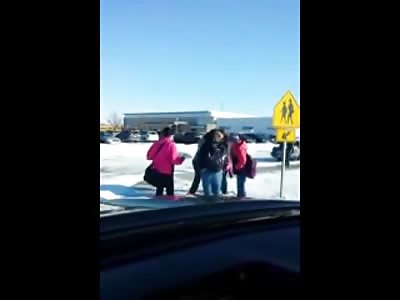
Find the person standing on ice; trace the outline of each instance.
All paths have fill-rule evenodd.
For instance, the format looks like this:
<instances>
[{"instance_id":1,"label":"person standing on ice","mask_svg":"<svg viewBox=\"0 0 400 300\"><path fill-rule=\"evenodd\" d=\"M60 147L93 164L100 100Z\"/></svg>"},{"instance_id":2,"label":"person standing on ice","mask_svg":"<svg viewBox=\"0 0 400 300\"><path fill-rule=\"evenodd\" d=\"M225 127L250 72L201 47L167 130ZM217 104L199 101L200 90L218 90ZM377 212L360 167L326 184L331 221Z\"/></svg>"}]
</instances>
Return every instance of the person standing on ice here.
<instances>
[{"instance_id":1,"label":"person standing on ice","mask_svg":"<svg viewBox=\"0 0 400 300\"><path fill-rule=\"evenodd\" d=\"M147 159L152 161L153 168L159 173L158 180L159 181L156 187L156 196L162 196L165 187L167 196L174 196L174 165L178 165L182 164L185 159L183 156L179 156L177 150L175 142L171 138L172 131L170 127L166 127L161 131L160 135L160 139L151 146L147 153Z\"/></svg>"},{"instance_id":2,"label":"person standing on ice","mask_svg":"<svg viewBox=\"0 0 400 300\"><path fill-rule=\"evenodd\" d=\"M199 141L198 144L198 148L196 153L192 160L192 164L194 171L195 176L194 177L192 184L187 195L192 195L193 197L196 193L198 189L201 179L201 169L199 165L199 155L200 149L204 143L206 139L210 139L213 134L215 133L216 129L213 129L205 134Z\"/></svg>"},{"instance_id":3,"label":"person standing on ice","mask_svg":"<svg viewBox=\"0 0 400 300\"><path fill-rule=\"evenodd\" d=\"M247 145L245 141L238 135L232 135L231 138L232 144L230 153L232 162L233 169L233 173L237 176L237 198L246 198L245 184L246 178L245 167L247 159Z\"/></svg>"},{"instance_id":4,"label":"person standing on ice","mask_svg":"<svg viewBox=\"0 0 400 300\"><path fill-rule=\"evenodd\" d=\"M232 177L232 166L230 157L229 152L230 154L230 148L231 144L229 138L228 132L224 129L220 129L220 132L224 135L223 142L227 150L228 155L227 156L227 161L223 171L222 178L221 187L221 191L223 195L227 194L228 185L227 187L227 175L229 174L230 177Z\"/></svg>"},{"instance_id":5,"label":"person standing on ice","mask_svg":"<svg viewBox=\"0 0 400 300\"><path fill-rule=\"evenodd\" d=\"M224 135L219 131L215 130L209 135L205 136L205 140L199 151L198 158L199 162L199 166L201 170L201 178L203 189L204 195L210 198L211 194L215 197L219 196L221 191L222 176L223 170L227 163L227 150L223 142Z\"/></svg>"}]
</instances>

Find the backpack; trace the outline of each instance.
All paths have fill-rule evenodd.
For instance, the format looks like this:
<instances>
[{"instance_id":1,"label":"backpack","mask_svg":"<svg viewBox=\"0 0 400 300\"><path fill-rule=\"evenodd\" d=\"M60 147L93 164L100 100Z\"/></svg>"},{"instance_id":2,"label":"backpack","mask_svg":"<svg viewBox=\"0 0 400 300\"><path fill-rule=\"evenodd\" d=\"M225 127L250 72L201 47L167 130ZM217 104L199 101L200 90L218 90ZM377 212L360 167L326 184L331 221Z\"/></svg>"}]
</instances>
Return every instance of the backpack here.
<instances>
[{"instance_id":1,"label":"backpack","mask_svg":"<svg viewBox=\"0 0 400 300\"><path fill-rule=\"evenodd\" d=\"M244 167L244 169L246 176L247 177L251 179L255 178L256 174L256 168L257 162L248 154L246 154L246 163Z\"/></svg>"},{"instance_id":2,"label":"backpack","mask_svg":"<svg viewBox=\"0 0 400 300\"><path fill-rule=\"evenodd\" d=\"M160 181L160 174L157 170L153 169L153 163L152 163L146 168L145 172L144 177L143 176L144 181L148 183L153 186L157 187L157 186ZM164 141L158 148L155 154L155 158L157 155L163 147L165 143Z\"/></svg>"},{"instance_id":3,"label":"backpack","mask_svg":"<svg viewBox=\"0 0 400 300\"><path fill-rule=\"evenodd\" d=\"M227 156L225 152L222 148L218 147L215 147L209 152L207 169L211 170L209 171L217 172L223 169L225 165L227 160Z\"/></svg>"}]
</instances>

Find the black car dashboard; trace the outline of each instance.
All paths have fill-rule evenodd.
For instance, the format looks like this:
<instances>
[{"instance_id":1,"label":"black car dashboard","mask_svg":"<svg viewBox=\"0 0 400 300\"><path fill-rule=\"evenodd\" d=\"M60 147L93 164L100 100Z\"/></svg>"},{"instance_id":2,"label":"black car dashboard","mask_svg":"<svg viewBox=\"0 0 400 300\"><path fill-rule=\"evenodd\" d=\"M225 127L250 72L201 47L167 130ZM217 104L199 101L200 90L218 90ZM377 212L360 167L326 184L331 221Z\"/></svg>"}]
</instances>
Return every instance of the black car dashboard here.
<instances>
[{"instance_id":1,"label":"black car dashboard","mask_svg":"<svg viewBox=\"0 0 400 300\"><path fill-rule=\"evenodd\" d=\"M100 243L100 299L267 299L266 295L298 292L300 288L300 212L299 204L271 205L259 204L248 204L240 209L243 204L238 204L202 209L190 207L174 208L172 213L177 213L181 218L167 217L163 220L159 211L150 211L142 212L150 218L145 222L147 216L123 214L125 225L115 224L115 218L101 220L103 227Z\"/></svg>"}]
</instances>

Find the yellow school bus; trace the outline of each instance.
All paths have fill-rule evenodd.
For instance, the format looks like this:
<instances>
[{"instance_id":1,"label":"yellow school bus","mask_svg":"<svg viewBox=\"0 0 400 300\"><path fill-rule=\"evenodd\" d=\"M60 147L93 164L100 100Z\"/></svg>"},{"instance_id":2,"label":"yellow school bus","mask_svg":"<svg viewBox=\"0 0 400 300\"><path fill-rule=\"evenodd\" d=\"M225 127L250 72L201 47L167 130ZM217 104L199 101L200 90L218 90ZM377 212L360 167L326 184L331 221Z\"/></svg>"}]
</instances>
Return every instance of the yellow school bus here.
<instances>
[{"instance_id":1,"label":"yellow school bus","mask_svg":"<svg viewBox=\"0 0 400 300\"><path fill-rule=\"evenodd\" d=\"M122 131L122 127L118 126L113 126L106 124L100 124L100 131L109 132L113 132L117 133Z\"/></svg>"},{"instance_id":2,"label":"yellow school bus","mask_svg":"<svg viewBox=\"0 0 400 300\"><path fill-rule=\"evenodd\" d=\"M100 124L100 131L113 131L113 126L106 124Z\"/></svg>"}]
</instances>

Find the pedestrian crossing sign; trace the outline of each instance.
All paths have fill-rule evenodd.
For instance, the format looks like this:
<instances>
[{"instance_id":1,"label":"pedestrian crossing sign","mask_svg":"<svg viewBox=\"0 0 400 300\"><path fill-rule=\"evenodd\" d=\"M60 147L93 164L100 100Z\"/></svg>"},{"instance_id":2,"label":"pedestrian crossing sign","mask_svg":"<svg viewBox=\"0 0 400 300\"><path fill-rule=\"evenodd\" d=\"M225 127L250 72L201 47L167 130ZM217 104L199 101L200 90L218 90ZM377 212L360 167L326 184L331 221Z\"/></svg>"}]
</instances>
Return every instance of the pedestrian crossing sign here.
<instances>
[{"instance_id":1,"label":"pedestrian crossing sign","mask_svg":"<svg viewBox=\"0 0 400 300\"><path fill-rule=\"evenodd\" d=\"M287 91L277 104L276 104L274 108L273 115L272 126L276 128L300 128L300 106L296 101L293 95L290 91Z\"/></svg>"},{"instance_id":2,"label":"pedestrian crossing sign","mask_svg":"<svg viewBox=\"0 0 400 300\"><path fill-rule=\"evenodd\" d=\"M276 141L277 143L281 142L285 142L292 143L296 141L296 129L292 128L287 129L283 128L277 128L276 131Z\"/></svg>"}]
</instances>

